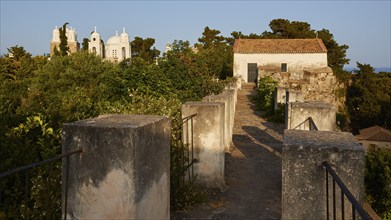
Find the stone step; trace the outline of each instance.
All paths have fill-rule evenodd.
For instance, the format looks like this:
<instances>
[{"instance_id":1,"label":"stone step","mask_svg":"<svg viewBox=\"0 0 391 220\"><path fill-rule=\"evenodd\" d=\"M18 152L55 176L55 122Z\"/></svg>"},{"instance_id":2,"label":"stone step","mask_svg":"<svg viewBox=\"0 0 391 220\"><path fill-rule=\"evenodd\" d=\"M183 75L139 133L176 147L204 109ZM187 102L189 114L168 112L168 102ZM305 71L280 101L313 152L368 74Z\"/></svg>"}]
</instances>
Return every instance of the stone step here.
<instances>
[{"instance_id":1,"label":"stone step","mask_svg":"<svg viewBox=\"0 0 391 220\"><path fill-rule=\"evenodd\" d=\"M256 89L256 84L254 83L242 83L242 89L247 90L251 90Z\"/></svg>"}]
</instances>

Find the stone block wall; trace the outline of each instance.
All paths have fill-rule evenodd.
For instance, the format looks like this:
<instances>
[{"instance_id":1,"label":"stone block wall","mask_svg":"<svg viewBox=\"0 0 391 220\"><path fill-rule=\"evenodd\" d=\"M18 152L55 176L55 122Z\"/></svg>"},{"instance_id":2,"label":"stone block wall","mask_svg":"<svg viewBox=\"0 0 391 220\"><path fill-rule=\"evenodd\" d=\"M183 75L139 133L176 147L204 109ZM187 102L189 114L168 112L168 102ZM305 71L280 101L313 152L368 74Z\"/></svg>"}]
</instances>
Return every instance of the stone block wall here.
<instances>
[{"instance_id":1,"label":"stone block wall","mask_svg":"<svg viewBox=\"0 0 391 220\"><path fill-rule=\"evenodd\" d=\"M278 86L279 88L277 92L280 91L277 95L277 101L282 100L282 96L284 96L282 89L283 88L292 92L301 93L305 101L320 101L332 104L336 109L337 109L341 101L337 100L336 94L339 88L341 87L337 84L337 80L332 71L330 67L317 68L305 69L300 73L296 72L280 72L275 70L263 69L260 66L260 78L264 77L269 76L273 79L278 82Z\"/></svg>"},{"instance_id":2,"label":"stone block wall","mask_svg":"<svg viewBox=\"0 0 391 220\"><path fill-rule=\"evenodd\" d=\"M63 153L70 152L81 148L83 152L79 155L71 156L69 162L68 199L67 212L64 214L65 186L63 186L63 215L67 215L67 219L170 219L170 213L170 121L167 117L157 116L135 115L104 115L96 118L65 124L63 128ZM64 158L63 178L65 178L64 167L68 167Z\"/></svg>"},{"instance_id":3,"label":"stone block wall","mask_svg":"<svg viewBox=\"0 0 391 220\"><path fill-rule=\"evenodd\" d=\"M357 142L351 133L342 132L320 131L314 131L286 130L284 134L284 146L282 152L282 219L326 219L326 185L325 170L322 165L325 160L330 164L347 187L355 197L359 203L363 205L365 196L364 181L365 157L363 148ZM344 200L345 206L346 219L351 219L351 203L345 198ZM341 201L339 186L336 186L337 201ZM341 206L337 205L337 216L341 217ZM332 191L331 176L329 179L329 192L333 192ZM329 201L333 201L330 193ZM332 214L328 218L333 219ZM332 202L329 206L332 207Z\"/></svg>"},{"instance_id":4,"label":"stone block wall","mask_svg":"<svg viewBox=\"0 0 391 220\"><path fill-rule=\"evenodd\" d=\"M289 102L288 105L286 115L286 123L285 125L287 129L309 130L309 124L301 124L305 121L310 117L312 118L317 127L321 131L334 131L336 128L336 113L333 106L331 104L320 102Z\"/></svg>"},{"instance_id":5,"label":"stone block wall","mask_svg":"<svg viewBox=\"0 0 391 220\"><path fill-rule=\"evenodd\" d=\"M335 94L338 88L337 81L331 69L316 69L314 70L304 70L304 79L308 82L302 86L301 90L305 97L303 98L307 101L321 101L335 105L336 105L336 99Z\"/></svg>"}]
</instances>

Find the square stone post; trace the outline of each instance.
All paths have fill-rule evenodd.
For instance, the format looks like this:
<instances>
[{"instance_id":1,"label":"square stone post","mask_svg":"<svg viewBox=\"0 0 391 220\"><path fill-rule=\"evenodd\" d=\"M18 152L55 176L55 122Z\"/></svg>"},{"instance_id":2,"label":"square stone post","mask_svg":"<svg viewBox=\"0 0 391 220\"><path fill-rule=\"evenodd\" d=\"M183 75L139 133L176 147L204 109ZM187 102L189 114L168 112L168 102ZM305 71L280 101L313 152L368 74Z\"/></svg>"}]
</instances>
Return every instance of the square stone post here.
<instances>
[{"instance_id":1,"label":"square stone post","mask_svg":"<svg viewBox=\"0 0 391 220\"><path fill-rule=\"evenodd\" d=\"M232 110L232 106L233 102L232 98L229 94L225 94L224 93L217 95L213 95L207 96L202 99L202 101L207 102L220 102L224 103L224 148L227 153L230 149L230 145L232 141L231 123L232 117L231 117L234 113Z\"/></svg>"},{"instance_id":2,"label":"square stone post","mask_svg":"<svg viewBox=\"0 0 391 220\"><path fill-rule=\"evenodd\" d=\"M69 167L66 214L64 205L66 186L62 185L63 215L67 215L67 219L170 219L170 135L170 121L167 117L157 116L135 115L105 115L95 118L64 124L63 131L62 149L63 153L69 152L79 149L84 151L80 154L70 156L69 165L63 160L63 183L66 177L66 167Z\"/></svg>"},{"instance_id":3,"label":"square stone post","mask_svg":"<svg viewBox=\"0 0 391 220\"><path fill-rule=\"evenodd\" d=\"M193 119L193 130L194 158L198 159L198 162L193 165L195 174L197 174L197 180L202 185L209 187L223 187L224 183L224 167L225 163L224 142L224 126L225 114L224 103L220 102L186 102L182 107L182 118L195 114L197 115ZM186 129L183 135L186 136L185 132L192 132Z\"/></svg>"},{"instance_id":4,"label":"square stone post","mask_svg":"<svg viewBox=\"0 0 391 220\"><path fill-rule=\"evenodd\" d=\"M287 129L308 130L310 124L301 124L305 121L310 117L312 118L317 127L321 131L334 131L336 127L336 113L332 105L330 104L318 101L308 101L306 102L289 102L286 114L287 116Z\"/></svg>"},{"instance_id":5,"label":"square stone post","mask_svg":"<svg viewBox=\"0 0 391 220\"><path fill-rule=\"evenodd\" d=\"M237 99L237 90L232 89L228 89L223 91L223 94L225 94L231 97L229 104L230 112L230 130L229 128L230 134L229 133L230 138L230 143L232 143L233 130L234 124L235 113L236 109Z\"/></svg>"},{"instance_id":6,"label":"square stone post","mask_svg":"<svg viewBox=\"0 0 391 220\"><path fill-rule=\"evenodd\" d=\"M359 203L363 205L365 192L364 189L364 179L365 159L364 150L357 142L351 133L344 132L289 130L285 130L284 137L284 145L282 153L282 219L326 219L326 179L325 170L321 164L326 160L333 168ZM351 219L351 204L345 196L344 202L345 206L345 219ZM332 201L332 199L331 176L329 179L329 200ZM336 186L336 200L341 201L339 186ZM341 207L337 203L337 216L341 217ZM332 202L330 204L332 208Z\"/></svg>"}]
</instances>

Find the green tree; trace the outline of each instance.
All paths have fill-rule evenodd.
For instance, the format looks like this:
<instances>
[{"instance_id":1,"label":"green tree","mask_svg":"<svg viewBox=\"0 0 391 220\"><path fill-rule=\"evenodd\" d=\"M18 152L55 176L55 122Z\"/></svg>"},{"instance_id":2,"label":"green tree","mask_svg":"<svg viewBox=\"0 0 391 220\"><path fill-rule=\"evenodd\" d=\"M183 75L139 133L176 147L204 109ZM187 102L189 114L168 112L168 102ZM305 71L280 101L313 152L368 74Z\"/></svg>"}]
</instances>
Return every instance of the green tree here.
<instances>
[{"instance_id":1,"label":"green tree","mask_svg":"<svg viewBox=\"0 0 391 220\"><path fill-rule=\"evenodd\" d=\"M144 39L136 36L132 42L131 43L131 47L132 57L138 57L142 59L148 63L154 63L161 52L154 47L153 46L156 40L152 38L148 38Z\"/></svg>"},{"instance_id":2,"label":"green tree","mask_svg":"<svg viewBox=\"0 0 391 220\"><path fill-rule=\"evenodd\" d=\"M359 75L357 76L362 76L363 74L367 74L374 75L375 73L375 69L369 64L362 64L358 62L356 62L357 65L357 69L353 70Z\"/></svg>"},{"instance_id":3,"label":"green tree","mask_svg":"<svg viewBox=\"0 0 391 220\"><path fill-rule=\"evenodd\" d=\"M366 157L365 172L365 188L368 202L374 209L383 219L388 219L391 215L391 154L391 150L379 147L371 146L368 150Z\"/></svg>"},{"instance_id":4,"label":"green tree","mask_svg":"<svg viewBox=\"0 0 391 220\"><path fill-rule=\"evenodd\" d=\"M194 46L198 49L197 57L199 64L204 66L205 71L204 74L211 76L215 78L224 79L233 75L232 71L233 65L233 49L225 37L220 35L221 31L214 29L210 29L207 25L202 33L202 37L198 38L199 43Z\"/></svg>"},{"instance_id":5,"label":"green tree","mask_svg":"<svg viewBox=\"0 0 391 220\"><path fill-rule=\"evenodd\" d=\"M356 70L357 74L353 75L351 86L348 87L347 98L347 105L351 122L350 124L354 132L358 132L358 130L375 125L382 126L386 128L390 126L391 122L391 115L389 110L391 107L391 95L389 91L391 91L391 73L386 73L378 74L374 73L374 68L368 64L362 64L357 62L358 69Z\"/></svg>"},{"instance_id":6,"label":"green tree","mask_svg":"<svg viewBox=\"0 0 391 220\"><path fill-rule=\"evenodd\" d=\"M219 35L221 32L219 30L211 29L207 26L203 30L202 37L197 39L201 43L196 45L198 48L207 49L211 47L215 47L221 45L221 44L225 44L224 39L225 41L225 37Z\"/></svg>"},{"instance_id":7,"label":"green tree","mask_svg":"<svg viewBox=\"0 0 391 220\"><path fill-rule=\"evenodd\" d=\"M16 46L11 47L7 49L8 53L8 54L4 56L8 57L12 57L14 60L19 61L22 59L28 59L32 57L32 55L28 52L21 46L16 45Z\"/></svg>"},{"instance_id":8,"label":"green tree","mask_svg":"<svg viewBox=\"0 0 391 220\"><path fill-rule=\"evenodd\" d=\"M61 56L65 56L68 55L69 49L67 40L66 31L66 26L70 23L66 22L59 30L60 34L60 46L59 44L60 54Z\"/></svg>"},{"instance_id":9,"label":"green tree","mask_svg":"<svg viewBox=\"0 0 391 220\"><path fill-rule=\"evenodd\" d=\"M263 37L254 33L250 33L249 35L246 35L239 31L234 31L232 32L231 33L231 37L227 37L226 40L229 45L233 46L235 41L235 39L259 39Z\"/></svg>"},{"instance_id":10,"label":"green tree","mask_svg":"<svg viewBox=\"0 0 391 220\"><path fill-rule=\"evenodd\" d=\"M87 38L83 38L82 47L82 49L80 50L84 51L88 51L88 47L89 39Z\"/></svg>"},{"instance_id":11,"label":"green tree","mask_svg":"<svg viewBox=\"0 0 391 220\"><path fill-rule=\"evenodd\" d=\"M11 79L15 80L19 78L23 78L31 76L32 71L36 68L34 61L30 53L29 53L21 46L16 45L7 49L9 53L0 58L0 77L4 79Z\"/></svg>"}]
</instances>

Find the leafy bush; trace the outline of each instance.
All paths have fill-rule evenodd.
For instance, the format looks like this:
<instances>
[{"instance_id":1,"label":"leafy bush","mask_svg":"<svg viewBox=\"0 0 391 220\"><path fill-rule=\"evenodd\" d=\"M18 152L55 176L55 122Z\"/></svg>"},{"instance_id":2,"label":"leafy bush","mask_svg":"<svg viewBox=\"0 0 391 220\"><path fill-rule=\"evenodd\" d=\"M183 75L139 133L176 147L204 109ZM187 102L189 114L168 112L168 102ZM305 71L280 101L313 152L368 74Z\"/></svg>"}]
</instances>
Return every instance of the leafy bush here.
<instances>
[{"instance_id":1,"label":"leafy bush","mask_svg":"<svg viewBox=\"0 0 391 220\"><path fill-rule=\"evenodd\" d=\"M199 100L206 95L220 92L231 79L226 81L216 80L211 76L210 71L219 68L213 68L211 63L201 65L192 53L180 53L172 54L159 62L159 65L151 64L140 59L132 59L132 64L126 63L116 64L102 61L98 56L84 52L75 53L69 56L54 56L49 62L44 62L40 59L31 59L32 64L30 69L9 65L2 66L0 80L0 111L2 122L0 126L0 172L45 159L61 153L60 137L62 124L89 118L108 113L165 115L171 119L172 136L171 141L171 203L173 208L181 208L199 201L201 194L191 181L185 184L176 184L176 178L181 175L184 169L183 157L177 156L183 154L184 147L181 141L181 106L183 102ZM29 202L25 204L24 197L25 177L23 173L15 175L0 183L0 189L3 193L1 199L0 218L14 217L21 218L59 218L61 211L60 164L53 164L51 168L45 167L29 171L28 185L32 187L28 193ZM16 63L8 58L0 57L0 63Z\"/></svg>"},{"instance_id":2,"label":"leafy bush","mask_svg":"<svg viewBox=\"0 0 391 220\"><path fill-rule=\"evenodd\" d=\"M272 115L274 111L274 92L276 85L277 87L277 82L275 81L270 77L263 77L265 78L260 78L258 82L258 86L256 98L257 106L260 110L264 111L264 114L267 116Z\"/></svg>"},{"instance_id":3,"label":"leafy bush","mask_svg":"<svg viewBox=\"0 0 391 220\"><path fill-rule=\"evenodd\" d=\"M368 150L366 157L365 181L365 185L367 198L368 203L373 207L375 211L385 219L389 219L391 215L391 150L375 146L371 146Z\"/></svg>"}]
</instances>

